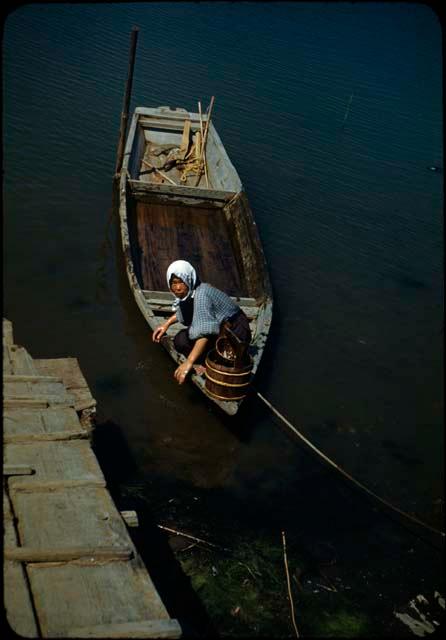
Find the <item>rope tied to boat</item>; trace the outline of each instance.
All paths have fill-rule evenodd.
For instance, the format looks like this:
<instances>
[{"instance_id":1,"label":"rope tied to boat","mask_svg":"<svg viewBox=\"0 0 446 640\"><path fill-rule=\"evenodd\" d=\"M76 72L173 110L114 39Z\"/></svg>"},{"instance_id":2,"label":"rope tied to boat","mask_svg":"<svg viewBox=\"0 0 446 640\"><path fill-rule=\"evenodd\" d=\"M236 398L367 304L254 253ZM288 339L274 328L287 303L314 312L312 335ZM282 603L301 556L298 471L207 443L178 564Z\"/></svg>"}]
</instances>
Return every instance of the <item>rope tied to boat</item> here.
<instances>
[{"instance_id":1,"label":"rope tied to boat","mask_svg":"<svg viewBox=\"0 0 446 640\"><path fill-rule=\"evenodd\" d=\"M446 533L431 526L412 515L402 510L378 495L363 484L354 478L327 456L313 444L284 416L258 391L254 390L257 396L294 434L327 463L356 486L383 505L389 509L397 513L405 518L437 535L441 536L444 539Z\"/></svg>"}]
</instances>

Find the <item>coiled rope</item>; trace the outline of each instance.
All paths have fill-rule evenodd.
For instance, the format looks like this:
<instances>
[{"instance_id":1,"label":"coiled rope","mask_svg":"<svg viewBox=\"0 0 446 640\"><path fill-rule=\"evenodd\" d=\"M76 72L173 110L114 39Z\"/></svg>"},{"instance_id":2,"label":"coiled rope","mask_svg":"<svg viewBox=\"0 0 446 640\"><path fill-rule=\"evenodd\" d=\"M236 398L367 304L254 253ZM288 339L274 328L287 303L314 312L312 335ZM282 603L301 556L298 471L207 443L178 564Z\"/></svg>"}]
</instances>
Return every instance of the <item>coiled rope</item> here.
<instances>
[{"instance_id":1,"label":"coiled rope","mask_svg":"<svg viewBox=\"0 0 446 640\"><path fill-rule=\"evenodd\" d=\"M429 525L408 513L403 511L379 496L360 482L354 478L333 461L314 445L297 429L258 391L254 390L256 395L294 434L327 463L335 469L351 482L383 505L407 519L443 538L444 538L446 533Z\"/></svg>"}]
</instances>

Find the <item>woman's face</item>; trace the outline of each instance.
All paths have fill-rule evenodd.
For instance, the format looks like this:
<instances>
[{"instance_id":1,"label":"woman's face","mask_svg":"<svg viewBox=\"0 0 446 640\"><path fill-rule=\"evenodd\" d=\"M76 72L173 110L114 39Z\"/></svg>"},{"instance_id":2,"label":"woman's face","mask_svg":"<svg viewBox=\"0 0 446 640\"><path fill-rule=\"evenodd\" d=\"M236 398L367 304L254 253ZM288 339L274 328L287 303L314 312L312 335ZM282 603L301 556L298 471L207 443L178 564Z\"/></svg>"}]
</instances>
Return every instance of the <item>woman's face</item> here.
<instances>
[{"instance_id":1,"label":"woman's face","mask_svg":"<svg viewBox=\"0 0 446 640\"><path fill-rule=\"evenodd\" d=\"M178 298L183 299L187 294L189 289L187 285L179 278L174 276L171 280L170 288L173 294Z\"/></svg>"}]
</instances>

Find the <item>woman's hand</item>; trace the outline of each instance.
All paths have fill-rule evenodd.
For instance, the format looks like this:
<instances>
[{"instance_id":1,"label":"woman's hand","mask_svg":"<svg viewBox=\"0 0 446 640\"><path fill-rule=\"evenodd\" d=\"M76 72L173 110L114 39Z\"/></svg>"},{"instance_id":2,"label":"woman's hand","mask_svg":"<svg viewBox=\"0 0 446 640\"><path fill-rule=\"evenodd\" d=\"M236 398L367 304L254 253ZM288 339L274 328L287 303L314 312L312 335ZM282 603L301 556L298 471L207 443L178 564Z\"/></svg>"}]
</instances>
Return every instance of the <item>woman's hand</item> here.
<instances>
[{"instance_id":1,"label":"woman's hand","mask_svg":"<svg viewBox=\"0 0 446 640\"><path fill-rule=\"evenodd\" d=\"M176 314L173 314L172 316L165 320L165 322L157 327L153 332L152 337L152 341L159 343L162 337L167 331L169 327L177 321Z\"/></svg>"},{"instance_id":2,"label":"woman's hand","mask_svg":"<svg viewBox=\"0 0 446 640\"><path fill-rule=\"evenodd\" d=\"M183 384L186 378L187 374L191 371L192 367L192 364L187 360L180 365L179 365L177 369L175 370L174 375L175 378L179 384Z\"/></svg>"},{"instance_id":3,"label":"woman's hand","mask_svg":"<svg viewBox=\"0 0 446 640\"><path fill-rule=\"evenodd\" d=\"M153 331L152 338L153 341L159 343L161 338L167 331L167 327L164 325L160 325Z\"/></svg>"}]
</instances>

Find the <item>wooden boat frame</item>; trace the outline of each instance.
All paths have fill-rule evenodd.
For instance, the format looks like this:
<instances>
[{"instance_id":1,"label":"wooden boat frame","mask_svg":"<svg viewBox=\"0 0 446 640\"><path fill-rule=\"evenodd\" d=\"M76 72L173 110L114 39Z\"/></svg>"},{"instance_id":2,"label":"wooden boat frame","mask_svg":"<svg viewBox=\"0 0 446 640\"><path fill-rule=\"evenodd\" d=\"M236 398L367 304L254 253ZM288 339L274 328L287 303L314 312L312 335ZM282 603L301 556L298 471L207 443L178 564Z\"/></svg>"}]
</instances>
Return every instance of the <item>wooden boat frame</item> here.
<instances>
[{"instance_id":1,"label":"wooden boat frame","mask_svg":"<svg viewBox=\"0 0 446 640\"><path fill-rule=\"evenodd\" d=\"M252 335L249 351L253 360L252 375L257 371L268 335L272 318L272 292L264 255L256 225L238 174L230 161L212 122L209 126L206 150L207 176L203 175L195 187L196 177L192 176L182 184L168 178L167 174L157 170L144 171L150 164L144 159L148 157L155 163L156 157L146 155L155 148L161 149L164 142L172 141L179 146L186 120L190 120L192 133L197 131L206 123L207 117L186 110L163 107L152 108L138 107L133 114L125 147L119 183L119 213L122 245L129 284L137 304L152 331L172 313L173 296L167 289L165 270L167 264L178 258L189 260L195 265L202 259L204 264L204 253L199 246L194 259L178 253L162 258L158 254L158 245L140 248L142 228L151 243L155 238L143 229L144 221L155 212L162 212L165 221L166 213L179 216L194 216L201 221L205 220L214 252L219 243L226 246L219 272L208 278L197 268L202 279L228 292L249 317ZM207 393L204 377L193 371L190 377L193 383L211 400L230 416L236 414L241 401L218 400ZM183 326L178 323L171 326L160 342L176 363L182 363L185 358L174 348L173 337ZM232 275L234 280L233 291L229 291L215 280L217 276L221 278ZM226 230L227 237L217 235L217 223ZM209 273L217 266L210 257L207 263ZM146 289L147 278L152 278L157 285ZM150 269L159 268L159 273L153 275ZM207 253L214 256L208 245Z\"/></svg>"}]
</instances>

